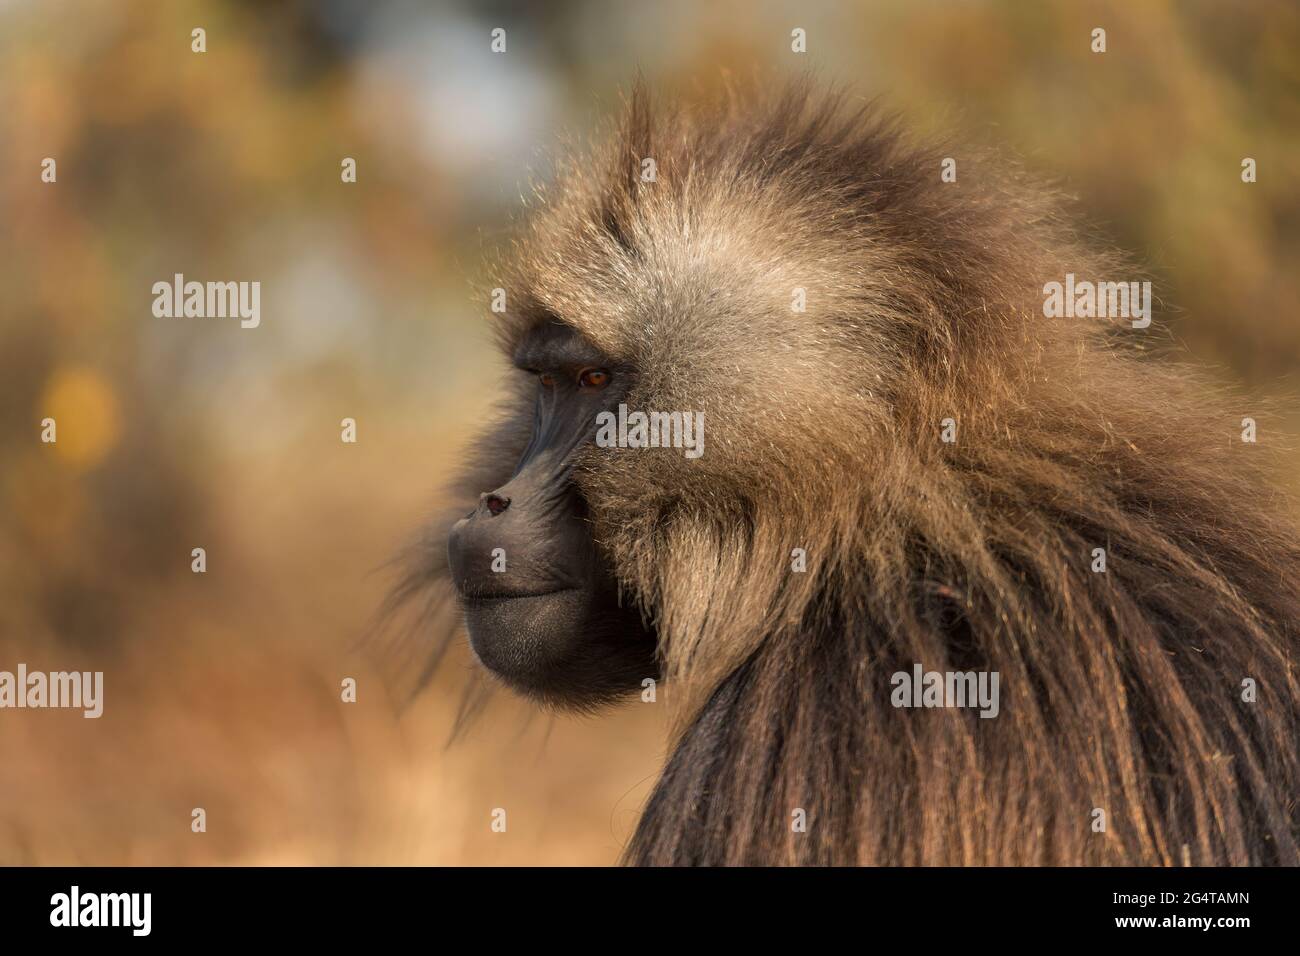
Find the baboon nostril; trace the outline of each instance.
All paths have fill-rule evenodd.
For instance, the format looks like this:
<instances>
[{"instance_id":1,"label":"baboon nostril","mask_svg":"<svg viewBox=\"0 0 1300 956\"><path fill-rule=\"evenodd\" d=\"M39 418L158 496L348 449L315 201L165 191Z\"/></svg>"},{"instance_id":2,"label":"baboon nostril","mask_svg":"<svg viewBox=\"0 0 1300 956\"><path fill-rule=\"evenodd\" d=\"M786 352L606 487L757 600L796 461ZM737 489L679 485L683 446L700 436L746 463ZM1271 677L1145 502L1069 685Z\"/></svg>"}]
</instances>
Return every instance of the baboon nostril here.
<instances>
[{"instance_id":1,"label":"baboon nostril","mask_svg":"<svg viewBox=\"0 0 1300 956\"><path fill-rule=\"evenodd\" d=\"M492 515L497 516L504 512L510 506L510 499L496 494L488 494L484 496L484 502Z\"/></svg>"}]
</instances>

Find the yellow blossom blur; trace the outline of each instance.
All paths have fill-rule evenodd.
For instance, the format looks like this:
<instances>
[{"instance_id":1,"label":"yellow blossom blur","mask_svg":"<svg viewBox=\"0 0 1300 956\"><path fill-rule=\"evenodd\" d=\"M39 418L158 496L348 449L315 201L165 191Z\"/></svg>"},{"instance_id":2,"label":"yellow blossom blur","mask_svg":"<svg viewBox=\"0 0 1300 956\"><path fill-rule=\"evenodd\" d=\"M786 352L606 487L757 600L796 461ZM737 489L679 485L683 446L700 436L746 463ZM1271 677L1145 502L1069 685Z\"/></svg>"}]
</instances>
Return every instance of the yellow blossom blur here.
<instances>
[{"instance_id":1,"label":"yellow blossom blur","mask_svg":"<svg viewBox=\"0 0 1300 956\"><path fill-rule=\"evenodd\" d=\"M56 370L47 385L40 402L41 419L54 419L56 440L51 446L59 459L75 469L86 470L98 465L117 442L121 425L118 404L111 386L96 371L83 367L65 367Z\"/></svg>"}]
</instances>

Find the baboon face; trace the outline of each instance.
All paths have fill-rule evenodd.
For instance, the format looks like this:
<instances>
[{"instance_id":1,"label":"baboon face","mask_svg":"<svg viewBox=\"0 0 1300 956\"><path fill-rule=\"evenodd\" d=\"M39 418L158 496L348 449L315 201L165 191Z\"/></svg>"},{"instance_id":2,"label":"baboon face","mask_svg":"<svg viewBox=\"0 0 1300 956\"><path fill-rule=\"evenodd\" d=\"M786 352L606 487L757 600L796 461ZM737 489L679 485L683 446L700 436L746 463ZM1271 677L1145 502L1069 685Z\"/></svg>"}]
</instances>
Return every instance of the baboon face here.
<instances>
[{"instance_id":1,"label":"baboon face","mask_svg":"<svg viewBox=\"0 0 1300 956\"><path fill-rule=\"evenodd\" d=\"M473 649L484 665L513 687L541 699L572 706L589 706L639 686L644 679L656 676L654 634L642 623L640 611L622 603L615 580L596 547L589 526L588 506L572 476L577 455L593 441L597 413L615 408L627 391L630 370L616 364L566 326L546 322L522 337L512 357L517 369L534 376L531 435L510 479L499 487L482 493L475 509L453 525L448 544L449 568L463 607Z\"/></svg>"},{"instance_id":2,"label":"baboon face","mask_svg":"<svg viewBox=\"0 0 1300 956\"><path fill-rule=\"evenodd\" d=\"M734 155L706 141L709 126L651 145L617 144L550 187L494 278L508 293L508 307L494 319L507 356L523 373L535 373L512 402L508 419L478 444L483 466L464 490L479 497L475 510L454 525L447 550L451 575L465 612L471 644L483 663L511 686L549 701L591 707L653 678L656 648L756 614L752 634L783 608L728 585L749 560L775 577L799 539L754 541L755 516L784 515L813 531L844 507L863 476L862 448L886 447L868 433L884 430L909 332L929 318L897 290L908 265L889 242L881 217L858 217L846 226L835 215L847 187L837 180L788 182L765 175L766 151L746 149L744 129L736 129ZM596 446L597 416L623 404L630 414L667 415L707 423L707 452L687 455L681 447L610 449ZM641 156L658 159L656 179L641 180ZM783 601L809 586L810 574L784 589Z\"/></svg>"}]
</instances>

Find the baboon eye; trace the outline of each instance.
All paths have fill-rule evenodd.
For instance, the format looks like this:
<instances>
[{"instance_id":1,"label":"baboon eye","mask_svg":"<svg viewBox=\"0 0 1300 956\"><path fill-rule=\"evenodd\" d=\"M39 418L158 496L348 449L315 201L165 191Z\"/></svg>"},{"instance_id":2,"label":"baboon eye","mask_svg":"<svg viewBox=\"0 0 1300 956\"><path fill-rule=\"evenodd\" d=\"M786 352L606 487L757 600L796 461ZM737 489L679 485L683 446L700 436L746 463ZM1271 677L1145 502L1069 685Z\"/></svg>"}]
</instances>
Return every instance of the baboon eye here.
<instances>
[{"instance_id":1,"label":"baboon eye","mask_svg":"<svg viewBox=\"0 0 1300 956\"><path fill-rule=\"evenodd\" d=\"M555 385L555 376L550 373L543 372L538 374L538 378L541 384L548 387Z\"/></svg>"},{"instance_id":2,"label":"baboon eye","mask_svg":"<svg viewBox=\"0 0 1300 956\"><path fill-rule=\"evenodd\" d=\"M578 381L580 388L591 389L600 389L605 387L608 383L610 379L610 375L607 370L596 368L584 369L579 375Z\"/></svg>"}]
</instances>

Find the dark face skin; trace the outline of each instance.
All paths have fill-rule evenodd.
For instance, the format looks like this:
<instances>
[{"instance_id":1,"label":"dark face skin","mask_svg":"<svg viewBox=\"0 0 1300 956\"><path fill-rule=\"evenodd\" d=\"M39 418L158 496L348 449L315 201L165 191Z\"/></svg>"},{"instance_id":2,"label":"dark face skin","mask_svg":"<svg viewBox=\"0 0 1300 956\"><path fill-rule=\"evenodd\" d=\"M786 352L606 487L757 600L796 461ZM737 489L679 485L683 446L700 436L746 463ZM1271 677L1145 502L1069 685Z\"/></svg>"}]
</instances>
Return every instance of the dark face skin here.
<instances>
[{"instance_id":1,"label":"dark face skin","mask_svg":"<svg viewBox=\"0 0 1300 956\"><path fill-rule=\"evenodd\" d=\"M452 578L464 608L471 644L482 663L513 688L555 704L588 708L640 688L643 679L658 677L654 633L644 625L638 609L620 605L618 590L592 539L584 501L571 479L575 453L593 442L598 412L616 409L627 390L627 377L572 329L551 322L534 329L515 351L515 365L538 376L538 389L531 440L508 483L482 494L475 510L455 524L449 537L448 552Z\"/></svg>"}]
</instances>

